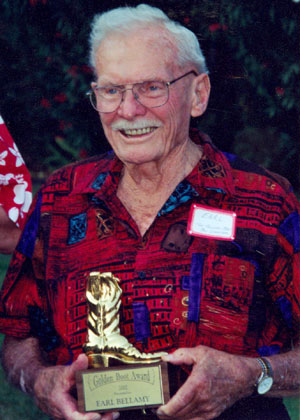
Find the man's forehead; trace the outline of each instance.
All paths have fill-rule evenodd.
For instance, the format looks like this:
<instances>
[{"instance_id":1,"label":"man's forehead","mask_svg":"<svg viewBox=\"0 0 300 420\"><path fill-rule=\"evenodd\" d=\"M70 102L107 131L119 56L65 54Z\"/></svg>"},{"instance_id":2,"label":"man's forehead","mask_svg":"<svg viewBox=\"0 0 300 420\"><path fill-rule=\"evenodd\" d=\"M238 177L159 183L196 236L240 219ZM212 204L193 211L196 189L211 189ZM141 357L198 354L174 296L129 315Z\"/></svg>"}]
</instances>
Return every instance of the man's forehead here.
<instances>
[{"instance_id":1,"label":"man's forehead","mask_svg":"<svg viewBox=\"0 0 300 420\"><path fill-rule=\"evenodd\" d=\"M143 29L134 33L123 36L121 34L115 33L107 37L100 45L96 54L96 70L98 75L98 79L104 82L116 82L122 79L122 72L128 70L128 66L133 77L132 81L137 82L147 80L157 80L164 79L173 74L177 55L174 46L170 46L170 40L166 39L151 31ZM124 81L127 81L127 75L124 75Z\"/></svg>"},{"instance_id":2,"label":"man's forehead","mask_svg":"<svg viewBox=\"0 0 300 420\"><path fill-rule=\"evenodd\" d=\"M145 44L156 45L160 47L163 45L172 48L176 45L176 41L170 31L169 31L164 27L158 24L150 24L146 25L138 25L134 26L128 30L124 31L114 31L107 34L101 43L111 42L122 42L139 40Z\"/></svg>"},{"instance_id":3,"label":"man's forehead","mask_svg":"<svg viewBox=\"0 0 300 420\"><path fill-rule=\"evenodd\" d=\"M125 34L117 32L113 32L105 37L98 47L97 51L97 55L109 54L111 58L115 57L117 60L122 51L126 50L126 54L132 54L136 55L143 51L144 53L157 54L163 59L164 58L174 62L177 56L177 47L172 35L165 29L158 27L151 27L144 27L136 29L136 31L131 31Z\"/></svg>"}]
</instances>

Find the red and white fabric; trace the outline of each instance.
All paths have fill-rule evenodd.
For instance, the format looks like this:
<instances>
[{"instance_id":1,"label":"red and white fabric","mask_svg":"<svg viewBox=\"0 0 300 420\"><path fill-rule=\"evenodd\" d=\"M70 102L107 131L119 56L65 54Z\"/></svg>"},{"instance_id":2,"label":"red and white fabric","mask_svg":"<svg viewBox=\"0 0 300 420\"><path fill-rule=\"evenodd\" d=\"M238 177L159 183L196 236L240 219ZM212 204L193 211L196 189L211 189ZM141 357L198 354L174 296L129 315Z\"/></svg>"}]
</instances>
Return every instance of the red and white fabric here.
<instances>
[{"instance_id":1,"label":"red and white fabric","mask_svg":"<svg viewBox=\"0 0 300 420\"><path fill-rule=\"evenodd\" d=\"M32 199L32 190L30 174L20 153L3 120L0 114L0 204L14 223L21 228L23 227Z\"/></svg>"}]
</instances>

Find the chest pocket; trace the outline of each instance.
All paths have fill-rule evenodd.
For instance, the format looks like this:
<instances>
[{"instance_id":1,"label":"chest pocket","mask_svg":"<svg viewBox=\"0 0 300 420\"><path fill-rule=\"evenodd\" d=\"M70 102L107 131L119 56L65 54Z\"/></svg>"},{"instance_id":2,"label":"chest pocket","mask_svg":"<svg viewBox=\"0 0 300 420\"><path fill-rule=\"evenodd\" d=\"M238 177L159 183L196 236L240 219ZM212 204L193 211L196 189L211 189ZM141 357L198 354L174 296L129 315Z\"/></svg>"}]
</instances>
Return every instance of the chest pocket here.
<instances>
[{"instance_id":1,"label":"chest pocket","mask_svg":"<svg viewBox=\"0 0 300 420\"><path fill-rule=\"evenodd\" d=\"M250 262L245 260L216 255L210 255L206 257L203 267L202 287L200 307L200 324L209 330L224 334L243 335L246 333L248 327L249 313L252 301L254 284L255 266Z\"/></svg>"},{"instance_id":2,"label":"chest pocket","mask_svg":"<svg viewBox=\"0 0 300 420\"><path fill-rule=\"evenodd\" d=\"M251 262L241 259L212 254L208 255L196 253L192 256L190 275L183 278L181 284L181 289L174 301L172 318L177 321L177 328L185 330L188 321L196 322L201 332L220 335L242 336L246 334L248 325L254 285L255 267ZM172 328L176 328L175 324Z\"/></svg>"}]
</instances>

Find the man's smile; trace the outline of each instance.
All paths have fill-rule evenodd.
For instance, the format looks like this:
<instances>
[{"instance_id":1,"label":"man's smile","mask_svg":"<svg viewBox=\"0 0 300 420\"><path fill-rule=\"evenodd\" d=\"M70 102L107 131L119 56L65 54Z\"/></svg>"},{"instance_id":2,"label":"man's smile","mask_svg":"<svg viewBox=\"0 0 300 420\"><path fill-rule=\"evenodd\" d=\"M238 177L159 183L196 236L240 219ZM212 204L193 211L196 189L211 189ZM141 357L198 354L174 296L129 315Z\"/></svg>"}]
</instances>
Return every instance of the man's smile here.
<instances>
[{"instance_id":1,"label":"man's smile","mask_svg":"<svg viewBox=\"0 0 300 420\"><path fill-rule=\"evenodd\" d=\"M146 127L144 128L140 128L136 129L134 128L132 129L120 130L122 134L128 137L138 136L145 135L151 133L156 130L157 127Z\"/></svg>"},{"instance_id":2,"label":"man's smile","mask_svg":"<svg viewBox=\"0 0 300 420\"><path fill-rule=\"evenodd\" d=\"M142 119L143 120L133 121L120 120L112 123L111 125L111 129L120 133L123 137L128 138L135 138L139 137L139 138L148 136L152 134L156 129L162 126L161 122L156 120Z\"/></svg>"}]
</instances>

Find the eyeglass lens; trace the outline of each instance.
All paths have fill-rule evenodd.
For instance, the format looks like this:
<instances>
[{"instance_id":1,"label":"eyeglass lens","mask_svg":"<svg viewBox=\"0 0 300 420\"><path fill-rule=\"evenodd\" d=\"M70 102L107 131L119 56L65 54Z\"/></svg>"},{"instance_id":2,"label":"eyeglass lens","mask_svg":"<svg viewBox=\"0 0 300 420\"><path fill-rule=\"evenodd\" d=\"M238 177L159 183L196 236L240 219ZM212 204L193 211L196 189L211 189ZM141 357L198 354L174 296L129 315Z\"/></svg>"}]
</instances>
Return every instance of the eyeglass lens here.
<instances>
[{"instance_id":1,"label":"eyeglass lens","mask_svg":"<svg viewBox=\"0 0 300 420\"><path fill-rule=\"evenodd\" d=\"M169 97L169 86L174 83L191 74L197 75L196 71L192 70L169 82L155 81L147 81L133 84L131 88L124 88L121 86L115 86L97 87L88 93L92 105L97 112L107 113L114 112L120 105L124 97L125 92L128 90L132 90L135 100L145 107L150 108L160 107L168 101Z\"/></svg>"},{"instance_id":2,"label":"eyeglass lens","mask_svg":"<svg viewBox=\"0 0 300 420\"><path fill-rule=\"evenodd\" d=\"M127 90L132 90L135 99L144 106L150 108L158 107L164 105L168 99L168 86L165 82L157 81L149 81L141 83L137 83L132 86L132 88L126 89L122 87L118 86L98 87L90 92L90 99L93 107L100 112L106 113L115 111L120 105Z\"/></svg>"}]
</instances>

